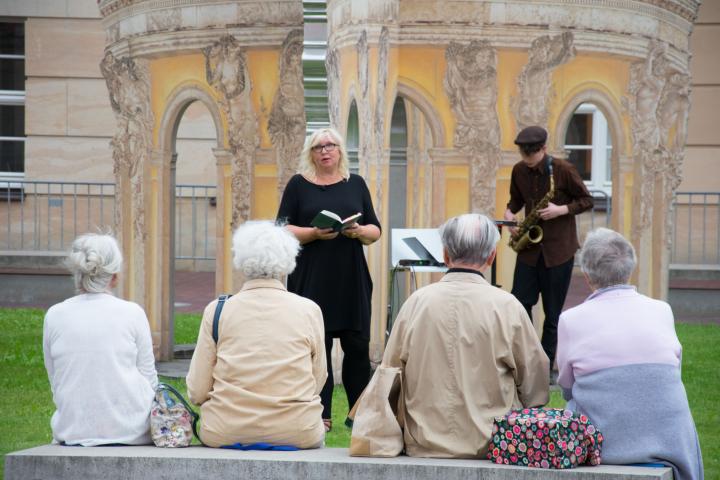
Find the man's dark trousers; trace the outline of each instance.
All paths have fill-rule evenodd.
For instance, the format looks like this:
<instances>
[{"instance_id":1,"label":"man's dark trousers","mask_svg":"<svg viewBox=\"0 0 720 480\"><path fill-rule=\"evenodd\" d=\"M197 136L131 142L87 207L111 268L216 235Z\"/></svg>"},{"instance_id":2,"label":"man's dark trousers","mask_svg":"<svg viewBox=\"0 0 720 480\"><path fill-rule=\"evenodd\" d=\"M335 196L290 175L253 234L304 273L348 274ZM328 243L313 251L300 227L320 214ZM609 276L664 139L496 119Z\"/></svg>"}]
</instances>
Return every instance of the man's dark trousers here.
<instances>
[{"instance_id":1,"label":"man's dark trousers","mask_svg":"<svg viewBox=\"0 0 720 480\"><path fill-rule=\"evenodd\" d=\"M570 258L567 262L553 267L546 267L542 253L540 254L536 266L531 266L516 260L512 293L523 305L532 321L531 309L537 303L539 294L542 294L542 300L545 317L541 342L544 350L550 361L551 370L554 364L557 344L557 326L570 284L574 262L574 257Z\"/></svg>"}]
</instances>

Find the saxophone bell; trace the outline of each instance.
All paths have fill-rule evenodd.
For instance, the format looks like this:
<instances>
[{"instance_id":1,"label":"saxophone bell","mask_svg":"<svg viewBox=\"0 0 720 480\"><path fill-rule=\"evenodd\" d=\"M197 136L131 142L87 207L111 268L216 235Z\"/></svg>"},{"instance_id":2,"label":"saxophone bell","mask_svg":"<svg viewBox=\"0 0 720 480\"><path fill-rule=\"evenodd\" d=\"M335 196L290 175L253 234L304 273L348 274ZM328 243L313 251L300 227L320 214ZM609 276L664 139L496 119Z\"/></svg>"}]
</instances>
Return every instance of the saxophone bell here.
<instances>
[{"instance_id":1,"label":"saxophone bell","mask_svg":"<svg viewBox=\"0 0 720 480\"><path fill-rule=\"evenodd\" d=\"M515 252L519 252L525 249L530 244L536 244L541 242L543 237L543 232L542 228L538 225L531 225L528 229L519 239L511 243L510 245Z\"/></svg>"}]
</instances>

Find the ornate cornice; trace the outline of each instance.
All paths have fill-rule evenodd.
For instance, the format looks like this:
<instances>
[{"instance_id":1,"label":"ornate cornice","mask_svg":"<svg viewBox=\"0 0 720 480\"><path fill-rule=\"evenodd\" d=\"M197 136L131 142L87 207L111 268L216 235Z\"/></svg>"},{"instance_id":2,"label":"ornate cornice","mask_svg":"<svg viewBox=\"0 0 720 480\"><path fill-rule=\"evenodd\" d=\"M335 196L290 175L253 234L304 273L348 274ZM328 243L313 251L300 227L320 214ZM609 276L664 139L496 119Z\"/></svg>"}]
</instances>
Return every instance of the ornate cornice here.
<instances>
[{"instance_id":1,"label":"ornate cornice","mask_svg":"<svg viewBox=\"0 0 720 480\"><path fill-rule=\"evenodd\" d=\"M221 28L209 30L153 33L122 40L111 43L105 48L117 56L151 57L168 53L175 54L196 52L214 42L221 36L225 34L230 34L243 46L249 48L255 48L271 46L279 47L287 34L287 29L258 27L256 28Z\"/></svg>"},{"instance_id":2,"label":"ornate cornice","mask_svg":"<svg viewBox=\"0 0 720 480\"><path fill-rule=\"evenodd\" d=\"M290 28L303 26L302 3L294 0L105 0L99 3L107 38L106 43L115 54L123 52L139 56L181 51L201 48L225 34L230 32L243 46L264 46L281 44Z\"/></svg>"},{"instance_id":3,"label":"ornate cornice","mask_svg":"<svg viewBox=\"0 0 720 480\"><path fill-rule=\"evenodd\" d=\"M469 43L474 40L485 40L498 50L509 49L527 50L535 38L545 35L557 35L567 31L561 28L541 28L530 26L467 26L460 28L455 25L440 25L424 26L415 25L391 29L390 42L393 47L409 45L446 47L451 42ZM579 54L608 54L639 59L646 57L648 41L654 37L607 32L585 31L573 29L575 47ZM363 25L352 25L332 34L328 43L329 47L341 50L345 48L354 48L359 35L363 30ZM690 57L688 52L669 44L668 59L676 69L687 69ZM371 35L367 34L369 43Z\"/></svg>"},{"instance_id":4,"label":"ornate cornice","mask_svg":"<svg viewBox=\"0 0 720 480\"><path fill-rule=\"evenodd\" d=\"M694 23L696 19L700 2L695 0L638 0L638 1L662 8L671 12L692 23Z\"/></svg>"},{"instance_id":5,"label":"ornate cornice","mask_svg":"<svg viewBox=\"0 0 720 480\"><path fill-rule=\"evenodd\" d=\"M532 1L513 0L490 2L447 0L443 9L428 8L438 2L432 0L399 1L398 13L389 23L393 32L390 42L406 44L446 44L451 41L489 40L496 47L528 48L531 41L539 35L557 34L570 28L577 38L579 50L606 51L610 47L610 53L632 56L644 56L644 49L636 49L651 39L661 40L681 52L689 52L688 40L699 6L697 0L570 0ZM345 45L345 37L360 28L377 25L376 19L365 19L362 12L355 8L352 2L337 0L329 4L328 18L332 23L330 44L340 48ZM583 37L589 40L583 46Z\"/></svg>"},{"instance_id":6,"label":"ornate cornice","mask_svg":"<svg viewBox=\"0 0 720 480\"><path fill-rule=\"evenodd\" d=\"M121 17L127 17L150 11L192 7L203 8L207 7L214 8L224 5L247 5L253 8L259 13L266 12L268 4L283 4L282 11L286 14L291 13L298 16L302 21L302 6L300 2L292 0L172 0L98 0L98 7L103 18L114 16ZM268 21L273 17L268 16Z\"/></svg>"}]
</instances>

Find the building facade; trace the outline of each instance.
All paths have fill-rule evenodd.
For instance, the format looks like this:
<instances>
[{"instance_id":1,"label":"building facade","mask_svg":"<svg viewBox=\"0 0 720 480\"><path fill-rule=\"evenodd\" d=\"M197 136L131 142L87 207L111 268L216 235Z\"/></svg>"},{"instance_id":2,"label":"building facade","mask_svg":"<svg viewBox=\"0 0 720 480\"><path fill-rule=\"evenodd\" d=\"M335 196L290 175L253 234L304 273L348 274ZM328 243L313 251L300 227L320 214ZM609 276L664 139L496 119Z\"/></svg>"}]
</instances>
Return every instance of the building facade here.
<instances>
[{"instance_id":1,"label":"building facade","mask_svg":"<svg viewBox=\"0 0 720 480\"><path fill-rule=\"evenodd\" d=\"M214 259L205 268L216 268L216 291L231 291L240 281L228 271L230 227L247 218L273 218L303 132L327 121L346 135L357 170L367 179L386 233L380 243L367 249L374 280L373 357L380 355L384 339L390 230L394 227L432 228L451 215L477 210L499 218L507 200L510 168L518 158L511 140L522 125L542 124L551 132L550 150L573 161L590 187L612 206L607 224L631 237L641 257L637 281L642 291L661 298L666 295L672 213L669 208L673 191L720 191L716 162L720 141L711 119L720 102L720 70L713 47L720 38L720 4L690 0L636 0L624 2L475 2L385 0L309 2L289 1L168 2L116 0L15 1L1 3L3 81L0 177L8 192L21 180L115 183L118 214L101 222L121 227L124 249L131 268L122 293L148 308L160 355L167 356L173 297L162 286L171 283L174 250L180 234L167 219L188 198L176 197L172 183L212 185L214 199L207 216ZM503 247L498 260L500 284L512 285L512 252ZM299 48L304 42L304 91L298 90ZM248 80L244 88L237 85L237 75Z\"/></svg>"}]
</instances>

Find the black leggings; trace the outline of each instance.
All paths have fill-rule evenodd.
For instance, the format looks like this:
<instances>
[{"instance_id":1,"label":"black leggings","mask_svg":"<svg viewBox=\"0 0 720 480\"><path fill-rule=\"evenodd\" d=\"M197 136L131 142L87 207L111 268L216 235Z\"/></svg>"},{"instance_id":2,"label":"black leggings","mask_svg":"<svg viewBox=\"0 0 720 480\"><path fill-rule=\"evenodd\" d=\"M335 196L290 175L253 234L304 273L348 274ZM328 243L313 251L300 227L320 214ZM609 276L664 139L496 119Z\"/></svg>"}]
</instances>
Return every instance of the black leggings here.
<instances>
[{"instance_id":1,"label":"black leggings","mask_svg":"<svg viewBox=\"0 0 720 480\"><path fill-rule=\"evenodd\" d=\"M343 331L325 332L325 343L328 372L328 378L321 392L321 399L323 406L322 419L331 419L332 405L332 398L334 383L331 354L334 338L339 338L344 355L342 366L342 381L347 395L349 408L351 409L369 382L370 376L369 345L369 339L360 332L347 330Z\"/></svg>"}]
</instances>

